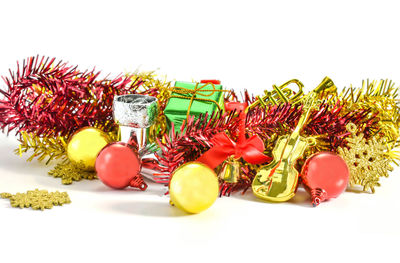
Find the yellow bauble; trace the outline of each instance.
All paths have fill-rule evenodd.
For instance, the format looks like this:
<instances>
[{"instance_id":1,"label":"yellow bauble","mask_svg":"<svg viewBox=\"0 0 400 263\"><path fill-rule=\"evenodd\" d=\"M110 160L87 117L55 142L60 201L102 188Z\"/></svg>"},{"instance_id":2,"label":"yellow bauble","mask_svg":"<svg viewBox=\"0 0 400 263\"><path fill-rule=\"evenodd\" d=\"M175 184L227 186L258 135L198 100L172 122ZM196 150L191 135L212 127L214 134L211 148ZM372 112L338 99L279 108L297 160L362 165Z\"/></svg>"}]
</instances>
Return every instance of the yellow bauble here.
<instances>
[{"instance_id":1,"label":"yellow bauble","mask_svg":"<svg viewBox=\"0 0 400 263\"><path fill-rule=\"evenodd\" d=\"M94 171L95 162L98 154L109 142L109 139L106 133L98 129L90 127L88 127L80 130L75 133L70 140L67 146L67 151L68 157L70 161L79 162L83 162L83 163L88 171Z\"/></svg>"},{"instance_id":2,"label":"yellow bauble","mask_svg":"<svg viewBox=\"0 0 400 263\"><path fill-rule=\"evenodd\" d=\"M219 192L219 186L217 176L214 171L204 164L197 162L190 162L181 166L173 173L170 185L169 192L172 204L189 213L198 213L207 209L214 203L218 196Z\"/></svg>"}]
</instances>

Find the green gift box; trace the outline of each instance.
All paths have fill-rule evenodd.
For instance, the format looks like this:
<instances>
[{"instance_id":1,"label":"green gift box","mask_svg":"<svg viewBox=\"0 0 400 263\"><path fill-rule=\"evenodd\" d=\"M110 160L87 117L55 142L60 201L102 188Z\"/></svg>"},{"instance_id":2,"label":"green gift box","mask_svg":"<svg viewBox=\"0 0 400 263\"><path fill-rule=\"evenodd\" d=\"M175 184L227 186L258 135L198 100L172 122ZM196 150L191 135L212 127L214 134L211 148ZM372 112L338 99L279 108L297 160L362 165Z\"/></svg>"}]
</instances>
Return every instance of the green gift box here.
<instances>
[{"instance_id":1,"label":"green gift box","mask_svg":"<svg viewBox=\"0 0 400 263\"><path fill-rule=\"evenodd\" d=\"M170 129L173 122L176 131L181 127L184 120L186 120L188 116L195 116L197 117L201 114L209 113L210 116L213 111L224 110L224 97L222 85L209 83L197 83L176 81L170 97L170 98L164 111L167 121L168 128Z\"/></svg>"}]
</instances>

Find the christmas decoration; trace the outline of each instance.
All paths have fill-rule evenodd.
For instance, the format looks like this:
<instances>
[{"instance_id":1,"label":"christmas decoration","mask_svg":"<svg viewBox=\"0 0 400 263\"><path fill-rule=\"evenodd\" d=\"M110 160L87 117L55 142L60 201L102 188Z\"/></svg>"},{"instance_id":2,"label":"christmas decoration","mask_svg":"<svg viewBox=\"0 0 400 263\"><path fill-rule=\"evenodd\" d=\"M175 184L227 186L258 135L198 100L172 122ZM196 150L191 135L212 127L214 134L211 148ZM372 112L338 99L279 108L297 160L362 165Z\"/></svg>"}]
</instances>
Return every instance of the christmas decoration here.
<instances>
[{"instance_id":1,"label":"christmas decoration","mask_svg":"<svg viewBox=\"0 0 400 263\"><path fill-rule=\"evenodd\" d=\"M184 127L190 131L183 130L181 134L174 132L165 135L161 141L162 154L158 155L164 171L156 182L168 184L171 174L179 165L189 161L194 161L212 146L211 138L220 131L233 135L233 139L237 139L237 134L239 119L235 114L215 114L214 119L199 117L200 121L189 120ZM344 147L347 143L346 139L349 135L346 129L346 123L353 122L362 125L363 132L367 139L377 131L379 119L366 109L352 112L346 112L344 103L338 101L333 104L320 101L322 94L329 94L333 96L334 91L325 91L317 96L319 105L311 110L310 117L303 129L303 135L316 142L315 146L307 148L304 155L306 157L320 151L336 151L339 146ZM283 135L290 134L294 129L303 111L302 103L299 96L295 106L287 103L281 104L284 100L276 100L277 105L268 104L266 108L257 106L247 111L246 120L246 135L258 135L264 142L266 154L270 156L278 138L277 134ZM241 176L237 183L221 182L221 194L229 196L231 192L241 190L246 191L250 186L259 168L246 162L240 163ZM244 100L251 105L255 101L245 91ZM235 93L231 92L229 98L234 100L238 99ZM304 161L300 159L297 165L299 170Z\"/></svg>"},{"instance_id":2,"label":"christmas decoration","mask_svg":"<svg viewBox=\"0 0 400 263\"><path fill-rule=\"evenodd\" d=\"M159 146L160 144L161 153L154 153L160 163L160 170L162 173L159 177L155 176L156 182L165 184L169 184L172 172L185 162L196 161L202 154L213 146L211 139L216 133L233 130L237 128L237 123L235 122L234 113L226 113L224 114L213 112L209 118L208 113L200 116L195 120L194 116L188 118L188 120L179 132L175 132L174 124L168 134L165 134L162 140L158 140Z\"/></svg>"},{"instance_id":3,"label":"christmas decoration","mask_svg":"<svg viewBox=\"0 0 400 263\"><path fill-rule=\"evenodd\" d=\"M186 130L176 132L172 130L159 141L161 153L156 155L162 166L161 168L163 172L156 181L163 184L168 184L173 171L183 163L196 160L205 152L213 146L211 139L218 132L225 132L235 135L239 122L234 113L228 113L211 117L203 116L196 120L190 118L185 125ZM322 103L318 108L312 110L310 119L303 129L303 134L307 137L311 137L316 140L316 145L306 150L305 156L309 156L318 151L336 151L337 147L347 145L346 139L349 134L346 129L346 124L352 121L359 124L363 123L365 137L371 137L371 130L376 129L376 117L368 117L368 112L362 111L340 115L343 108L339 105L331 106ZM278 138L277 134L289 134L295 127L303 110L301 106L293 106L288 104L272 106L265 109L256 108L247 112L246 123L246 134L257 134L264 142L266 155L270 156L273 148ZM233 192L241 190L244 192L251 187L253 179L257 173L258 167L241 161L241 175L239 181L234 184L221 182L221 195L229 195Z\"/></svg>"},{"instance_id":4,"label":"christmas decoration","mask_svg":"<svg viewBox=\"0 0 400 263\"><path fill-rule=\"evenodd\" d=\"M76 132L71 138L68 144L67 149L68 157L70 161L78 163L83 163L86 171L93 171L95 163L97 156L101 149L105 147L110 141L106 133L102 132L101 130L89 127L86 127Z\"/></svg>"},{"instance_id":5,"label":"christmas decoration","mask_svg":"<svg viewBox=\"0 0 400 263\"><path fill-rule=\"evenodd\" d=\"M147 188L147 185L140 174L141 166L139 158L136 149L127 143L119 142L112 143L103 148L97 157L95 166L98 178L106 185L112 188L119 189L125 188L129 186L137 188L143 191Z\"/></svg>"},{"instance_id":6,"label":"christmas decoration","mask_svg":"<svg viewBox=\"0 0 400 263\"><path fill-rule=\"evenodd\" d=\"M32 191L27 191L27 193L18 193L14 195L7 193L1 193L0 197L5 199L9 199L12 207L24 208L28 208L30 207L35 210L39 210L50 209L54 206L61 206L65 204L71 203L71 200L66 192L49 192L46 190L40 190L36 189Z\"/></svg>"},{"instance_id":7,"label":"christmas decoration","mask_svg":"<svg viewBox=\"0 0 400 263\"><path fill-rule=\"evenodd\" d=\"M345 138L349 135L346 129L346 123L353 122L359 124L363 124L365 137L370 137L378 126L378 120L375 115L369 116L370 112L364 110L348 113L344 113L344 106L339 104L331 105L323 103L311 109L309 120L303 128L303 134L307 137L312 137L316 139L317 145L313 149L316 151L335 151L339 146L343 146L347 144ZM266 151L270 153L275 145L277 139L277 135L283 135L290 134L294 129L304 109L301 105L282 104L282 105L269 106L267 109L261 109L257 108L248 112L246 120L246 133L253 134L257 134L266 144Z\"/></svg>"},{"instance_id":8,"label":"christmas decoration","mask_svg":"<svg viewBox=\"0 0 400 263\"><path fill-rule=\"evenodd\" d=\"M335 86L332 81L326 77L313 92L308 95L304 103L305 110L300 119L295 129L290 136L280 136L273 151L274 160L268 165L261 168L254 179L252 185L253 193L258 197L269 201L278 202L286 201L293 197L297 188L298 178L298 173L294 166L295 166L297 160L302 157L306 148L311 145L311 141L301 136L300 133L307 121L311 112L311 108L315 105L317 93Z\"/></svg>"},{"instance_id":9,"label":"christmas decoration","mask_svg":"<svg viewBox=\"0 0 400 263\"><path fill-rule=\"evenodd\" d=\"M34 135L34 133L27 133L21 130L19 142L20 141L19 148L15 152L21 156L32 149L33 153L26 161L32 161L35 157L40 161L47 159L46 164L50 163L53 160L59 159L65 162L66 158L66 146L67 148L66 138L61 136L53 138L54 137L39 137Z\"/></svg>"},{"instance_id":10,"label":"christmas decoration","mask_svg":"<svg viewBox=\"0 0 400 263\"><path fill-rule=\"evenodd\" d=\"M266 163L264 162L270 161L271 158L263 154L264 148L263 141L256 135L247 140L245 133L245 111L248 105L247 103L233 102L228 102L224 105L227 111L238 111L239 126L237 130L236 135L238 138L237 144L230 140L229 142L231 147L221 144L221 142L217 139L214 147L205 153L199 160L203 158L203 162L209 163L211 159L213 163L216 160L220 161L221 157L226 159L224 162L218 177L227 183L236 183L239 181L240 173L240 163L239 161L242 155L244 160L250 163L257 164ZM215 139L220 136L218 134L212 138ZM224 139L229 139L226 135ZM223 136L223 133L219 134ZM231 148L231 151L227 150ZM227 160L227 156L229 156Z\"/></svg>"},{"instance_id":11,"label":"christmas decoration","mask_svg":"<svg viewBox=\"0 0 400 263\"><path fill-rule=\"evenodd\" d=\"M164 111L169 128L173 122L175 127L180 128L184 120L187 120L189 116L198 116L207 112L211 114L214 111L219 111L224 110L224 99L223 92L228 92L227 90L223 90L222 85L211 83L197 83L181 82L177 81L172 89L172 93Z\"/></svg>"},{"instance_id":12,"label":"christmas decoration","mask_svg":"<svg viewBox=\"0 0 400 263\"><path fill-rule=\"evenodd\" d=\"M110 122L113 93L122 90L136 90L143 83L139 80L133 81L128 77L119 77L114 80L98 79L99 73L92 71L81 72L76 68L61 62L56 63L55 59L31 57L18 68L16 73L11 73L11 78L4 78L9 90L0 92L8 99L1 102L2 108L0 116L2 128L8 127L9 131L15 129L25 131L29 133L33 132L37 135L47 135L66 136L85 126L91 126L101 121L101 128L108 130L114 125Z\"/></svg>"},{"instance_id":13,"label":"christmas decoration","mask_svg":"<svg viewBox=\"0 0 400 263\"><path fill-rule=\"evenodd\" d=\"M281 85L274 85L261 96L252 96L246 90L240 99L234 91L225 90L217 79L190 83L177 81L173 87L166 79L158 79L153 72L136 72L105 79L95 70L80 71L78 67L40 56L26 59L9 77L3 77L7 88L0 91L0 129L7 132L14 131L20 143L15 152L20 155L29 153L28 161L35 159L49 163L55 160L60 161L48 174L67 184L84 179L100 179L108 186L119 189L131 186L144 190L147 186L141 175L145 175L157 182L170 186L171 201L178 207L190 213L197 213L211 205L218 194L228 196L237 191L244 193L251 188L256 196L271 201L286 201L295 194L300 170L306 188L311 194L314 205L340 194L345 187L346 175L342 157L348 165L350 187L362 186L365 191L374 192L381 176L386 176L400 156L396 149L400 144L400 102L397 89L391 81L363 81L361 88L349 87L338 93L332 81L327 78L311 93L306 94L303 83L294 78ZM27 197L21 195L13 202L18 206L32 206L33 202L25 202ZM52 205L41 201L33 207L43 209ZM13 197L7 193L3 197Z\"/></svg>"},{"instance_id":14,"label":"christmas decoration","mask_svg":"<svg viewBox=\"0 0 400 263\"><path fill-rule=\"evenodd\" d=\"M271 158L263 154L264 147L263 142L256 134L254 136L241 142L235 142L228 137L225 133L221 132L212 137L211 140L214 146L209 150L202 155L197 161L207 164L210 168L214 169L230 156L233 156L237 159L242 157L245 161L254 164L260 164L271 160Z\"/></svg>"},{"instance_id":15,"label":"christmas decoration","mask_svg":"<svg viewBox=\"0 0 400 263\"><path fill-rule=\"evenodd\" d=\"M100 78L100 73L93 70L80 72L76 66L70 66L66 63L56 61L55 59L36 56L23 61L22 66L17 62L17 72L12 72L10 77L3 78L7 86L7 90L0 90L5 99L0 99L0 128L9 132L14 130L19 134L24 131L35 141L45 145L52 145L51 140L63 140L68 141L71 135L81 128L89 126L94 127L106 132L115 132L116 125L112 120L112 103L114 95L133 94L141 94L157 96L160 89L164 89L169 86L169 82L159 82L152 73L136 73L117 77L113 79ZM59 152L46 151L42 148L38 157L42 158L59 156ZM31 145L24 139L22 153L29 148L38 149L37 145Z\"/></svg>"},{"instance_id":16,"label":"christmas decoration","mask_svg":"<svg viewBox=\"0 0 400 263\"><path fill-rule=\"evenodd\" d=\"M311 194L312 204L314 207L319 205L322 202L331 198L335 198L341 194L346 189L349 178L349 170L345 162L341 157L334 153L328 152L319 152L308 158L302 169L301 174L302 181L307 191Z\"/></svg>"},{"instance_id":17,"label":"christmas decoration","mask_svg":"<svg viewBox=\"0 0 400 263\"><path fill-rule=\"evenodd\" d=\"M61 178L61 180L62 184L67 185L72 184L74 180L75 181L80 181L84 179L91 180L97 179L96 173L92 171L87 171L85 165L82 161L78 163L69 161L68 161L64 163L58 163L53 169L48 172L48 176L49 175L55 178Z\"/></svg>"},{"instance_id":18,"label":"christmas decoration","mask_svg":"<svg viewBox=\"0 0 400 263\"><path fill-rule=\"evenodd\" d=\"M140 150L146 146L146 136L147 132L145 128L149 128L154 122L158 113L157 104L157 99L151 96L139 95L136 94L132 95L123 95L114 97L113 108L114 120L120 126L121 136L121 140L124 142L133 144Z\"/></svg>"},{"instance_id":19,"label":"christmas decoration","mask_svg":"<svg viewBox=\"0 0 400 263\"><path fill-rule=\"evenodd\" d=\"M251 104L248 109L252 109L258 106L264 108L268 105L275 105L283 103L289 103L294 104L298 103L301 99L303 95L303 91L304 85L298 79L293 79L288 81L282 85L278 87L275 85L273 85L273 91L264 91L265 95L263 97L257 96L256 101ZM298 86L298 92L295 92L286 87L293 83Z\"/></svg>"},{"instance_id":20,"label":"christmas decoration","mask_svg":"<svg viewBox=\"0 0 400 263\"><path fill-rule=\"evenodd\" d=\"M219 189L217 176L214 171L202 163L194 162L190 162L181 166L174 172L169 188L169 192L171 199L171 203L177 207L189 213L199 213L209 208L215 201L218 196Z\"/></svg>"},{"instance_id":21,"label":"christmas decoration","mask_svg":"<svg viewBox=\"0 0 400 263\"><path fill-rule=\"evenodd\" d=\"M150 94L148 95L156 96L158 105L158 110L159 114L157 115L153 125L152 126L148 128L148 139L150 143L155 143L157 138L159 139L163 137L163 136L167 131L167 122L166 117L164 113L164 110L168 101L169 100L171 91L170 90L170 82L164 81L164 82L157 85L155 89L156 90L158 91L158 95L154 95Z\"/></svg>"},{"instance_id":22,"label":"christmas decoration","mask_svg":"<svg viewBox=\"0 0 400 263\"><path fill-rule=\"evenodd\" d=\"M394 89L394 82L386 80L374 81L371 82L367 80L362 82L362 87L358 89L352 87L343 89L340 95L334 98L344 102L346 112L355 112L365 110L367 110L378 118L377 128L376 128L375 133L377 133L384 138L388 145L391 149L395 147L399 136L400 118L400 101L398 98L398 89Z\"/></svg>"},{"instance_id":23,"label":"christmas decoration","mask_svg":"<svg viewBox=\"0 0 400 263\"><path fill-rule=\"evenodd\" d=\"M394 169L390 166L393 154L390 154L390 149L387 143L385 143L383 138L379 139L374 137L368 140L364 139L364 134L361 133L357 135L357 126L350 122L347 126L348 131L352 134L352 137L346 139L348 142L347 147L338 148L338 152L346 162L350 170L350 185L353 186L358 185L363 187L363 191L367 191L370 190L373 194L375 191L375 187L380 186L379 182L379 178L383 176L388 177L388 171L392 171Z\"/></svg>"},{"instance_id":24,"label":"christmas decoration","mask_svg":"<svg viewBox=\"0 0 400 263\"><path fill-rule=\"evenodd\" d=\"M236 158L232 155L231 155L224 161L222 166L218 174L218 178L222 180L223 182L228 183L236 183L239 181L241 172L240 170L240 166L241 164L239 160L240 160L240 158Z\"/></svg>"}]
</instances>

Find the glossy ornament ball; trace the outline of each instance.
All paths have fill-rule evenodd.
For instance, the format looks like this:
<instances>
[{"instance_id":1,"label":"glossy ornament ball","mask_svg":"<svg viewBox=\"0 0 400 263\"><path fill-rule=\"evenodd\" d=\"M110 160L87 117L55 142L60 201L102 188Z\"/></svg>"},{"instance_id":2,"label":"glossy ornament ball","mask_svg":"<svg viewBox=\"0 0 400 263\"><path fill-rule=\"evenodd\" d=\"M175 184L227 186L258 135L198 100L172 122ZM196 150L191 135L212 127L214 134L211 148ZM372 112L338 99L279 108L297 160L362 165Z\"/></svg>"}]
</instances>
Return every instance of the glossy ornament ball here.
<instances>
[{"instance_id":1,"label":"glossy ornament ball","mask_svg":"<svg viewBox=\"0 0 400 263\"><path fill-rule=\"evenodd\" d=\"M128 186L136 187L144 191L148 187L144 182L142 176L140 175L141 165L137 154L135 150L131 145L121 142L116 142L108 145L102 149L97 158L95 166L98 177L104 184L112 188L118 189L122 189Z\"/></svg>"},{"instance_id":2,"label":"glossy ornament ball","mask_svg":"<svg viewBox=\"0 0 400 263\"><path fill-rule=\"evenodd\" d=\"M322 202L331 198L335 198L341 194L346 189L349 179L349 170L345 161L337 154L330 152L319 152L308 158L302 169L301 176L306 189L311 195L313 206L317 206Z\"/></svg>"},{"instance_id":3,"label":"glossy ornament ball","mask_svg":"<svg viewBox=\"0 0 400 263\"><path fill-rule=\"evenodd\" d=\"M76 162L83 162L83 163L88 171L93 171L98 153L109 143L109 139L106 133L98 129L90 127L87 127L77 131L71 138L67 146L67 152L69 160Z\"/></svg>"},{"instance_id":4,"label":"glossy ornament ball","mask_svg":"<svg viewBox=\"0 0 400 263\"><path fill-rule=\"evenodd\" d=\"M217 176L214 171L204 164L197 162L190 162L181 166L173 173L169 188L169 192L172 204L189 213L198 213L203 211L210 207L214 203L218 196L219 192L219 186Z\"/></svg>"}]
</instances>

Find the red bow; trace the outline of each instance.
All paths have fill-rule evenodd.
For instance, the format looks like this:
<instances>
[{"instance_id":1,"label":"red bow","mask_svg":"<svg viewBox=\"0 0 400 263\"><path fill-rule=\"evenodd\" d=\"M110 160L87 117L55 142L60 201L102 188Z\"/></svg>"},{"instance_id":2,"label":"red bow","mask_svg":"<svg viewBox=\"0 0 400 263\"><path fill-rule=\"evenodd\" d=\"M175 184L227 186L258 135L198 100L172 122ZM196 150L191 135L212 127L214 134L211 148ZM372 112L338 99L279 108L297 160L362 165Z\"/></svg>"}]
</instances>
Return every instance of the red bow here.
<instances>
[{"instance_id":1,"label":"red bow","mask_svg":"<svg viewBox=\"0 0 400 263\"><path fill-rule=\"evenodd\" d=\"M215 168L230 156L233 155L237 160L241 157L247 162L253 164L259 164L267 162L271 160L272 158L263 154L264 148L264 144L262 140L256 135L255 135L248 139L243 140L243 142L235 142L227 136L225 132L220 132L214 136L211 140L213 142L214 146L202 155L202 156L196 160L207 165L213 169Z\"/></svg>"}]
</instances>

